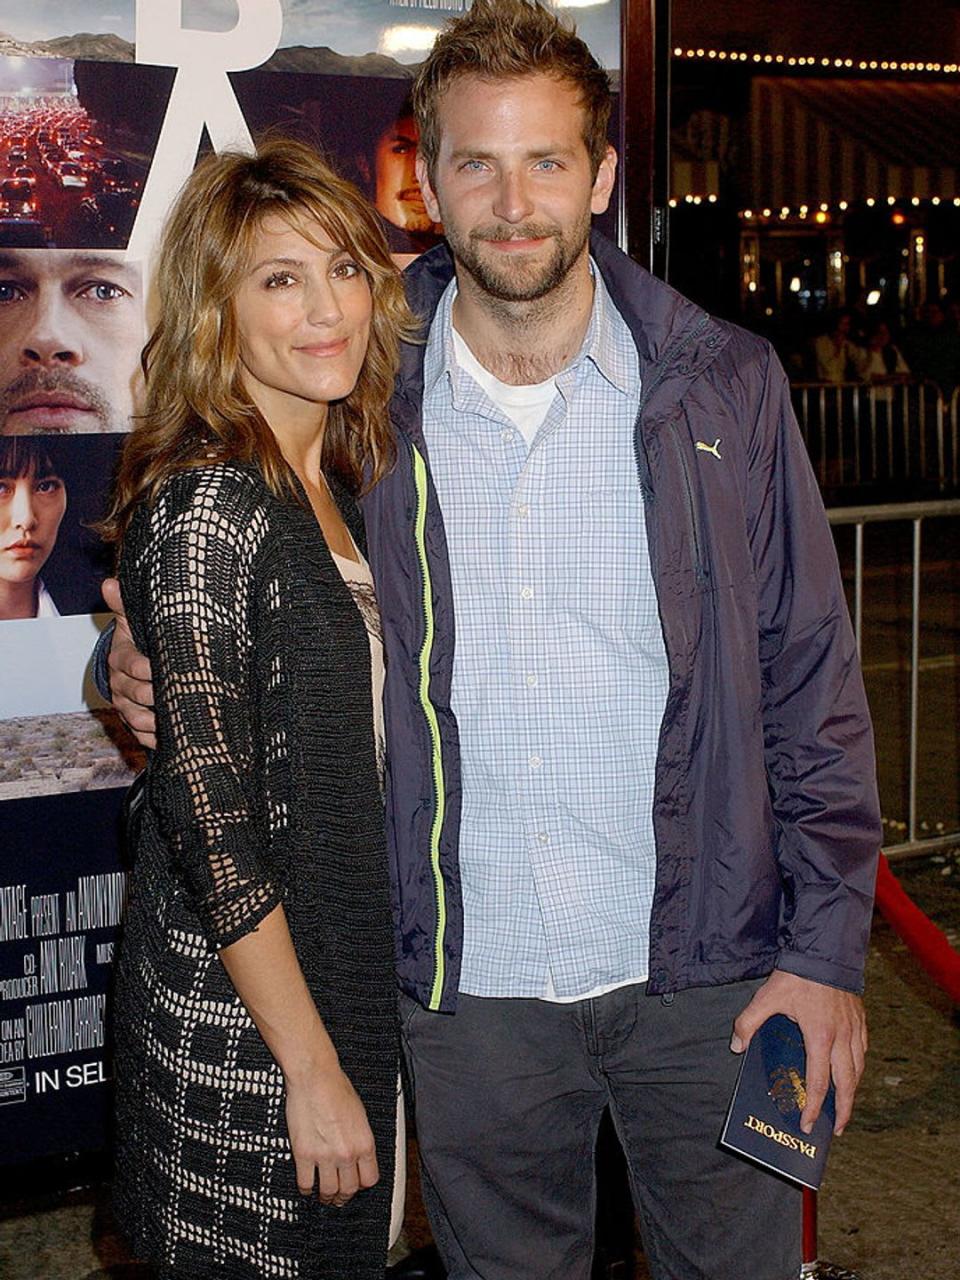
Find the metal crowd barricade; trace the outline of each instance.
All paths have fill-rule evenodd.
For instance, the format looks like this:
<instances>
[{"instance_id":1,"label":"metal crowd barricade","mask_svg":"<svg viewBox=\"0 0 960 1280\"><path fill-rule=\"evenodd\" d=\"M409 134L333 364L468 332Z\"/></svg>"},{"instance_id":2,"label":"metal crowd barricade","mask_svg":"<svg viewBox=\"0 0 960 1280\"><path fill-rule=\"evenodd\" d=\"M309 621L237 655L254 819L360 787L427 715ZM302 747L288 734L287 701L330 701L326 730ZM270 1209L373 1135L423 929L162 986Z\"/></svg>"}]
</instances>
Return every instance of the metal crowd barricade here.
<instances>
[{"instance_id":1,"label":"metal crowd barricade","mask_svg":"<svg viewBox=\"0 0 960 1280\"><path fill-rule=\"evenodd\" d=\"M903 480L935 482L942 491L959 483L960 465L958 458L958 425L960 421L960 389L945 403L936 384L926 381L910 381L887 385L867 385L859 383L793 383L791 391L794 408L821 486L826 488Z\"/></svg>"},{"instance_id":2,"label":"metal crowd barricade","mask_svg":"<svg viewBox=\"0 0 960 1280\"><path fill-rule=\"evenodd\" d=\"M861 650L863 622L863 563L864 529L867 524L897 521L911 521L913 528L912 551L911 636L909 734L908 815L906 840L884 849L888 858L904 858L960 843L960 829L931 837L918 837L917 816L917 787L919 727L920 616L921 612L920 579L922 542L921 533L923 521L931 518L960 517L960 499L908 503L880 504L868 506L831 508L826 513L832 526L855 525L854 624L858 654ZM953 421L956 428L956 396ZM960 768L960 761L954 761L954 769Z\"/></svg>"}]
</instances>

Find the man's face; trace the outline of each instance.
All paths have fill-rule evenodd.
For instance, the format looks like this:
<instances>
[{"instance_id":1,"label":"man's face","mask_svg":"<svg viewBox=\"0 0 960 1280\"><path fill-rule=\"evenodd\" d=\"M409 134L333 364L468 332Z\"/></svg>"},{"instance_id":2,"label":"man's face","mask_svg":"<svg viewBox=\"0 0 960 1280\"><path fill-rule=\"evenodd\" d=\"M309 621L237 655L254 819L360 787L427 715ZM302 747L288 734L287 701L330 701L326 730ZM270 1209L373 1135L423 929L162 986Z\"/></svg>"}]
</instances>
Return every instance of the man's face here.
<instances>
[{"instance_id":1,"label":"man's face","mask_svg":"<svg viewBox=\"0 0 960 1280\"><path fill-rule=\"evenodd\" d=\"M449 87L439 103L440 145L432 184L420 158L416 168L429 214L442 224L459 268L466 271L486 294L505 301L522 302L546 296L562 283L576 263L585 260L592 214L602 213L607 207L614 182L616 155L609 147L595 179L591 175L590 157L583 139L584 114L575 90L569 83L540 75L487 82L471 75L459 78Z\"/></svg>"},{"instance_id":2,"label":"man's face","mask_svg":"<svg viewBox=\"0 0 960 1280\"><path fill-rule=\"evenodd\" d=\"M139 375L139 354L145 338L140 267L108 252L0 249L0 434L128 432Z\"/></svg>"},{"instance_id":3,"label":"man's face","mask_svg":"<svg viewBox=\"0 0 960 1280\"><path fill-rule=\"evenodd\" d=\"M393 225L412 233L440 232L425 207L416 172L415 165L419 135L415 119L405 115L393 122L379 137L374 154L375 192L374 202L379 212Z\"/></svg>"},{"instance_id":4,"label":"man's face","mask_svg":"<svg viewBox=\"0 0 960 1280\"><path fill-rule=\"evenodd\" d=\"M66 507L66 491L63 481L56 475L39 476L32 468L19 476L0 476L0 582L16 586L31 582L36 578L53 549Z\"/></svg>"}]
</instances>

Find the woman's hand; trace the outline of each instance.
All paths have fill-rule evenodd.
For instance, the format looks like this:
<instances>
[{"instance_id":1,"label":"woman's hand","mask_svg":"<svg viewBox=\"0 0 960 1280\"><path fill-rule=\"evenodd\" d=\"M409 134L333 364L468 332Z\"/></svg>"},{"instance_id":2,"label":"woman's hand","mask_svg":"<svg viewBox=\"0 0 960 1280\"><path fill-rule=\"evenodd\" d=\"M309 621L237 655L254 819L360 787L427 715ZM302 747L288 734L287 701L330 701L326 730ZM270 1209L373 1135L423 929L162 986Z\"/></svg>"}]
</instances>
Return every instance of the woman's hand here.
<instances>
[{"instance_id":1,"label":"woman's hand","mask_svg":"<svg viewBox=\"0 0 960 1280\"><path fill-rule=\"evenodd\" d=\"M361 1189L375 1185L379 1177L374 1138L362 1103L340 1065L338 1055L319 1015L300 968L282 906L277 906L248 934L219 951L224 967L284 1076L286 1087L286 1117L298 1187L304 1195L313 1194L319 1178L318 1197L325 1204L344 1205Z\"/></svg>"},{"instance_id":2,"label":"woman's hand","mask_svg":"<svg viewBox=\"0 0 960 1280\"><path fill-rule=\"evenodd\" d=\"M363 1105L343 1071L337 1066L306 1073L303 1077L287 1080L286 1120L295 1164L298 1188L303 1195L311 1195L318 1183L318 1198L322 1203L343 1206L361 1189L372 1186L380 1179L374 1140Z\"/></svg>"}]
</instances>

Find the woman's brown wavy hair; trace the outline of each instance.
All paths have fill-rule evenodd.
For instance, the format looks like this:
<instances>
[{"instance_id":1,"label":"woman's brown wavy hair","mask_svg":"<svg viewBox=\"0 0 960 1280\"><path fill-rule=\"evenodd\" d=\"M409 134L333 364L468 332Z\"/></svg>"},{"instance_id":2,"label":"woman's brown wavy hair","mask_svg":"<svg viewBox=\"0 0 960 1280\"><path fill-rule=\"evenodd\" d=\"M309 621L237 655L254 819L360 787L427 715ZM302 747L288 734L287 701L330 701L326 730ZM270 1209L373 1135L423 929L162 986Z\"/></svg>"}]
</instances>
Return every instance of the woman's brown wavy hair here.
<instances>
[{"instance_id":1,"label":"woman's brown wavy hair","mask_svg":"<svg viewBox=\"0 0 960 1280\"><path fill-rule=\"evenodd\" d=\"M371 487L393 465L394 449L387 410L403 340L414 340L419 332L374 210L355 187L340 176L307 144L283 136L261 141L254 154L226 152L202 159L180 192L164 226L155 278L159 320L140 358L146 379L146 407L124 445L111 509L100 530L107 539L120 540L136 503L153 500L161 484L175 471L207 463L210 458L257 462L275 494L297 494L298 486L270 428L243 387L233 299L249 265L253 240L265 217L278 216L309 239L318 225L338 247L352 255L367 276L373 300L369 347L356 387L345 399L330 404L324 433L322 467L335 472L357 493Z\"/></svg>"}]
</instances>

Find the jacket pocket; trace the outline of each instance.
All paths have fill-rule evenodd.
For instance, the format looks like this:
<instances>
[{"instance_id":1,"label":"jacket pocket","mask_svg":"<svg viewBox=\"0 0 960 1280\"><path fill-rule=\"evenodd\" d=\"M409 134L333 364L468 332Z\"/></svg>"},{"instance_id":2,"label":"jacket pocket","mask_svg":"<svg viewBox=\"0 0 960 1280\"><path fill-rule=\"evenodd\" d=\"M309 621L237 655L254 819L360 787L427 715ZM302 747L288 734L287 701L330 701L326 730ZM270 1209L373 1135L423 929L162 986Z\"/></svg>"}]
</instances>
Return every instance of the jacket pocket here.
<instances>
[{"instance_id":1,"label":"jacket pocket","mask_svg":"<svg viewBox=\"0 0 960 1280\"><path fill-rule=\"evenodd\" d=\"M681 502L687 526L695 584L698 590L705 590L709 584L710 572L705 559L706 550L704 544L697 499L694 489L690 463L687 456L684 436L689 437L689 428L685 412L682 418L675 417L670 425L668 440L676 452L682 481L680 488Z\"/></svg>"},{"instance_id":2,"label":"jacket pocket","mask_svg":"<svg viewBox=\"0 0 960 1280\"><path fill-rule=\"evenodd\" d=\"M688 597L720 592L742 584L749 586L754 577L737 466L736 445L732 432L713 426L695 430L682 406L670 419L659 422L656 434L659 465L654 495L656 559L659 582L675 596Z\"/></svg>"}]
</instances>

